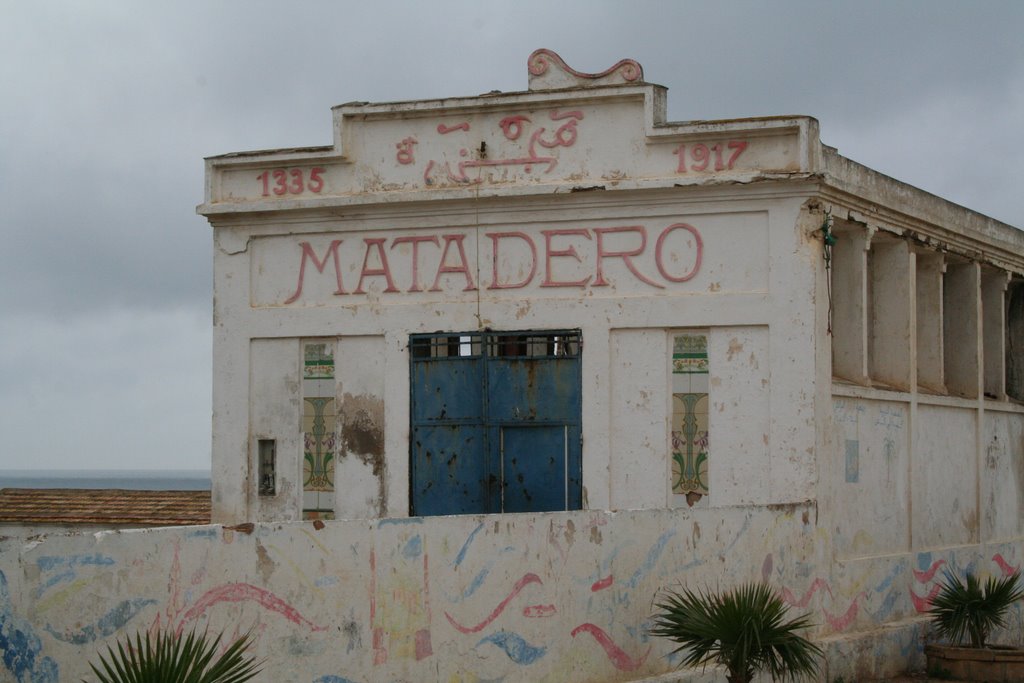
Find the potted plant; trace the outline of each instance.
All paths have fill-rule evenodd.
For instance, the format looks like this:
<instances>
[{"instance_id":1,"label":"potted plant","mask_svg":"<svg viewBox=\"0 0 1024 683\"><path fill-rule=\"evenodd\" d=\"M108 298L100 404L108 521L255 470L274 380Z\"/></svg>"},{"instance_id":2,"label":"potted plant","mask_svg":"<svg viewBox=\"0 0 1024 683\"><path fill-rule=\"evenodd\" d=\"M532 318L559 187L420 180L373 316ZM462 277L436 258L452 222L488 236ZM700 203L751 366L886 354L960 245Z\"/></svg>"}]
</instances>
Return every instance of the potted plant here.
<instances>
[{"instance_id":1,"label":"potted plant","mask_svg":"<svg viewBox=\"0 0 1024 683\"><path fill-rule=\"evenodd\" d=\"M117 643L117 651L108 645L106 657L100 653L98 666L90 662L90 667L100 683L244 683L259 674L261 663L244 655L251 643L250 634L240 636L219 653L221 636L210 639L206 633L198 634L194 631L185 636L169 631L157 634L152 639L148 631L143 639L142 633L135 633L134 643L131 637Z\"/></svg>"},{"instance_id":2,"label":"potted plant","mask_svg":"<svg viewBox=\"0 0 1024 683\"><path fill-rule=\"evenodd\" d=\"M774 680L812 676L817 672L821 649L798 633L811 625L807 614L787 620L787 605L766 583L748 583L726 592L694 591L684 588L680 591L667 591L656 605L659 611L654 615L654 626L648 630L652 635L668 638L679 645L673 652L686 651L680 666L706 666L709 662L726 667L729 683L749 683L758 671L767 670Z\"/></svg>"},{"instance_id":3,"label":"potted plant","mask_svg":"<svg viewBox=\"0 0 1024 683\"><path fill-rule=\"evenodd\" d=\"M1020 584L1020 573L1015 573L1001 578L989 577L983 584L977 576L967 571L962 581L951 572L946 572L944 581L932 602L929 612L936 634L950 641L950 645L930 644L925 649L930 674L973 681L1024 681L1024 649L989 644L987 640L993 629L1006 626L1006 614L1015 602L1024 598L1024 591ZM963 645L965 638L969 640L969 644Z\"/></svg>"}]
</instances>

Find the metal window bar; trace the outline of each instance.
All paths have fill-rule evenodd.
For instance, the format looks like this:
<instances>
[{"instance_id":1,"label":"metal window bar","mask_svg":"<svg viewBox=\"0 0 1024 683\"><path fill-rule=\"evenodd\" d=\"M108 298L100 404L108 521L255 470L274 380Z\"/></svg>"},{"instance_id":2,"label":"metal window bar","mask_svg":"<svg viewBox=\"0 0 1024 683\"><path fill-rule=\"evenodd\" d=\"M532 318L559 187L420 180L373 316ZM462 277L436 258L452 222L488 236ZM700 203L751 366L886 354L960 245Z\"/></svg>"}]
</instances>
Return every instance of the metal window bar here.
<instances>
[{"instance_id":1,"label":"metal window bar","mask_svg":"<svg viewBox=\"0 0 1024 683\"><path fill-rule=\"evenodd\" d=\"M483 332L437 333L411 336L410 349L413 360L434 360L444 358L466 358L479 357L485 353L490 358L574 358L579 356L582 343L580 331L576 330L540 331L519 333Z\"/></svg>"},{"instance_id":2,"label":"metal window bar","mask_svg":"<svg viewBox=\"0 0 1024 683\"><path fill-rule=\"evenodd\" d=\"M439 333L424 335L412 335L410 342L410 349L413 360L433 360L447 358L460 358L479 357L482 353L482 336L478 333Z\"/></svg>"},{"instance_id":3,"label":"metal window bar","mask_svg":"<svg viewBox=\"0 0 1024 683\"><path fill-rule=\"evenodd\" d=\"M579 331L509 333L492 333L486 337L486 349L488 357L499 358L570 358L579 356L581 337Z\"/></svg>"}]
</instances>

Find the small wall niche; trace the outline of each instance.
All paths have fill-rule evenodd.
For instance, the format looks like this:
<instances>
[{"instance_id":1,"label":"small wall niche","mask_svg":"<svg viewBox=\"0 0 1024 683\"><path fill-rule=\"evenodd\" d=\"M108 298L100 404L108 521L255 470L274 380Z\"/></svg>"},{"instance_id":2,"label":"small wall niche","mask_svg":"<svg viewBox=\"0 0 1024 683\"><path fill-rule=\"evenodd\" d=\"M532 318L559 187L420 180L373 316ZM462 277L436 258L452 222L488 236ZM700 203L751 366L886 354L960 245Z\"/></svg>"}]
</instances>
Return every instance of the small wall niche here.
<instances>
[{"instance_id":1,"label":"small wall niche","mask_svg":"<svg viewBox=\"0 0 1024 683\"><path fill-rule=\"evenodd\" d=\"M258 439L257 444L259 484L257 493L261 496L276 496L276 439Z\"/></svg>"}]
</instances>

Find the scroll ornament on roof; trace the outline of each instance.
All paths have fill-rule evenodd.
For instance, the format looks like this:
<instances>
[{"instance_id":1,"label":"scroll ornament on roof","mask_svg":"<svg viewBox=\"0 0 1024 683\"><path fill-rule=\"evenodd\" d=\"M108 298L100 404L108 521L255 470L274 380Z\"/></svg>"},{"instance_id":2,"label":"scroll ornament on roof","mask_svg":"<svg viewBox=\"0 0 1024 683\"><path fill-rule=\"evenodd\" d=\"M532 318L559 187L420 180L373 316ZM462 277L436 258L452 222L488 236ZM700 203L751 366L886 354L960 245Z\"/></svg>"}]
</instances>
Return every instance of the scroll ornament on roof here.
<instances>
[{"instance_id":1,"label":"scroll ornament on roof","mask_svg":"<svg viewBox=\"0 0 1024 683\"><path fill-rule=\"evenodd\" d=\"M605 71L598 73L586 73L574 70L554 51L542 48L534 51L528 59L529 83L529 90L554 90L568 88L584 88L616 85L643 84L643 69L639 63L631 59L623 59Z\"/></svg>"}]
</instances>

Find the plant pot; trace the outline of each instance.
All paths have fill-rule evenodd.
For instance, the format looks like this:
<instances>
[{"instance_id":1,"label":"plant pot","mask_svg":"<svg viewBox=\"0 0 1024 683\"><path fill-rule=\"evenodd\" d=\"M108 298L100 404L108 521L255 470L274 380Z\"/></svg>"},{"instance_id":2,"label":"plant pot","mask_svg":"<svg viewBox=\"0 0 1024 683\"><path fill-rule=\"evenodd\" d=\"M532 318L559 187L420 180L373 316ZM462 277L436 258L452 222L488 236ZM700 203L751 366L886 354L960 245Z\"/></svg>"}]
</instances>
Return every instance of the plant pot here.
<instances>
[{"instance_id":1,"label":"plant pot","mask_svg":"<svg viewBox=\"0 0 1024 683\"><path fill-rule=\"evenodd\" d=\"M928 674L933 677L992 683L1024 681L1024 649L998 646L990 646L983 648L972 648L933 644L925 647Z\"/></svg>"}]
</instances>

